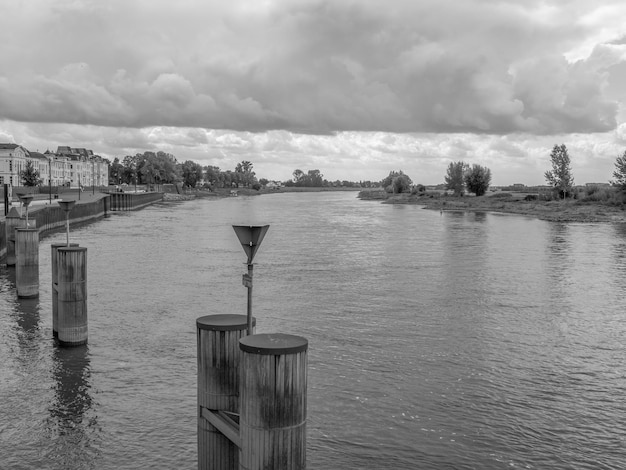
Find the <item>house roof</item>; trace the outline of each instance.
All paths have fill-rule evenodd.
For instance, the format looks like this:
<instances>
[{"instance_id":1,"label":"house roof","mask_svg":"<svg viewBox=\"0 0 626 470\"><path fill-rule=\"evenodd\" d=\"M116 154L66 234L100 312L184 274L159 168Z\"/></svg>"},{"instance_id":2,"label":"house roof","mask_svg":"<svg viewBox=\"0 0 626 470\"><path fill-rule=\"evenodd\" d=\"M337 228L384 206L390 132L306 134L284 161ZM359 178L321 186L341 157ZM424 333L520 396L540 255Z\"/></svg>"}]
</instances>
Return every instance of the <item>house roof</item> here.
<instances>
[{"instance_id":1,"label":"house roof","mask_svg":"<svg viewBox=\"0 0 626 470\"><path fill-rule=\"evenodd\" d=\"M39 152L30 151L29 153L31 158L35 158L44 160L48 160L48 158L43 154Z\"/></svg>"},{"instance_id":2,"label":"house roof","mask_svg":"<svg viewBox=\"0 0 626 470\"><path fill-rule=\"evenodd\" d=\"M20 146L18 144L4 143L0 143L0 149L8 149L12 150Z\"/></svg>"}]
</instances>

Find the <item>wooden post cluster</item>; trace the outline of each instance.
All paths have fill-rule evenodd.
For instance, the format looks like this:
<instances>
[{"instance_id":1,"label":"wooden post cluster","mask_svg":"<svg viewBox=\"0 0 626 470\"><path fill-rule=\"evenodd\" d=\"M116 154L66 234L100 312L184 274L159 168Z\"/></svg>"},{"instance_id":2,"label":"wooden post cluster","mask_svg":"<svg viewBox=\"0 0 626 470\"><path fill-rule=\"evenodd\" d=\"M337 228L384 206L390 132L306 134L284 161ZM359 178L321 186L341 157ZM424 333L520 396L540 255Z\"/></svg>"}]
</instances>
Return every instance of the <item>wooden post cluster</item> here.
<instances>
[{"instance_id":1,"label":"wooden post cluster","mask_svg":"<svg viewBox=\"0 0 626 470\"><path fill-rule=\"evenodd\" d=\"M51 246L51 262L52 302L52 321L53 337L58 337L58 294L57 290L58 276L58 249L62 247L67 247L67 243L53 243ZM70 246L75 247L79 246L75 243L71 243Z\"/></svg>"},{"instance_id":2,"label":"wooden post cluster","mask_svg":"<svg viewBox=\"0 0 626 470\"><path fill-rule=\"evenodd\" d=\"M303 337L281 334L247 335L248 317L243 315L211 315L197 319L198 375L198 468L202 470L260 470L269 468L280 470L297 470L306 468L306 402L308 341Z\"/></svg>"},{"instance_id":3,"label":"wooden post cluster","mask_svg":"<svg viewBox=\"0 0 626 470\"><path fill-rule=\"evenodd\" d=\"M57 317L58 341L61 346L75 346L86 344L88 339L87 300L87 248L74 246L57 247L57 281L56 285L57 295Z\"/></svg>"},{"instance_id":4,"label":"wooden post cluster","mask_svg":"<svg viewBox=\"0 0 626 470\"><path fill-rule=\"evenodd\" d=\"M37 297L39 294L39 233L37 229L31 228L16 228L15 233L16 275L16 288L18 297L27 298Z\"/></svg>"}]
</instances>

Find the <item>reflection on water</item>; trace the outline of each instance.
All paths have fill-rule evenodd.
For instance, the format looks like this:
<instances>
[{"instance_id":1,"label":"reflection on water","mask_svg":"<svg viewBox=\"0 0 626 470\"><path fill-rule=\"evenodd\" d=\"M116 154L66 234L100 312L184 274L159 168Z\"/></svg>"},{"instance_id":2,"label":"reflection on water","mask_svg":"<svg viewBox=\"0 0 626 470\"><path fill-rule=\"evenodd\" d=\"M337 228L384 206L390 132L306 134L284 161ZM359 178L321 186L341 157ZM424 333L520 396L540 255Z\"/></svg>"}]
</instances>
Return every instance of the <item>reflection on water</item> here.
<instances>
[{"instance_id":1,"label":"reflection on water","mask_svg":"<svg viewBox=\"0 0 626 470\"><path fill-rule=\"evenodd\" d=\"M0 305L1 309L0 326L3 340L0 344L2 359L0 366L0 437L0 454L4 457L0 468L16 468L85 469L94 468L94 459L98 452L96 446L99 430L97 419L89 414L93 404L91 392L91 370L88 346L61 349L42 327L43 317L50 314L50 308L43 307L40 298L18 298L15 289L15 268L0 269ZM9 450L4 448L4 440L12 444Z\"/></svg>"},{"instance_id":2,"label":"reflection on water","mask_svg":"<svg viewBox=\"0 0 626 470\"><path fill-rule=\"evenodd\" d=\"M64 348L56 346L53 352L53 365L52 372L54 392L54 396L49 409L49 418L46 423L49 435L55 442L55 446L51 448L48 457L60 469L77 469L94 468L94 457L98 452L93 443L99 431L97 417L86 416L93 404L93 399L91 395L91 373L88 344L76 347Z\"/></svg>"}]
</instances>

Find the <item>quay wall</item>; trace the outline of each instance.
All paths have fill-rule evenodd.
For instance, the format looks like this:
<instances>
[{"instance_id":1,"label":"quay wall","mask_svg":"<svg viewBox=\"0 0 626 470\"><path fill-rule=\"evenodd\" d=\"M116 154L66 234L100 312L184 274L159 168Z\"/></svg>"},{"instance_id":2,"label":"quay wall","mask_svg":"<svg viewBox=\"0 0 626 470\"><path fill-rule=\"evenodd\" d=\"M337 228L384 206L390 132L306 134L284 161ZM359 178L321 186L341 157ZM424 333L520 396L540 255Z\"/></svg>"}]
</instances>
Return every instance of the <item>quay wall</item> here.
<instances>
[{"instance_id":1,"label":"quay wall","mask_svg":"<svg viewBox=\"0 0 626 470\"><path fill-rule=\"evenodd\" d=\"M110 193L87 203L78 201L70 213L70 226L97 220L108 215L112 212L137 210L159 201L163 200L163 193ZM54 204L39 207L35 206L29 209L29 220L36 220L36 224L40 237L48 233L65 229L66 215L59 205ZM6 235L5 220L0 220L0 261L4 261L6 256Z\"/></svg>"}]
</instances>

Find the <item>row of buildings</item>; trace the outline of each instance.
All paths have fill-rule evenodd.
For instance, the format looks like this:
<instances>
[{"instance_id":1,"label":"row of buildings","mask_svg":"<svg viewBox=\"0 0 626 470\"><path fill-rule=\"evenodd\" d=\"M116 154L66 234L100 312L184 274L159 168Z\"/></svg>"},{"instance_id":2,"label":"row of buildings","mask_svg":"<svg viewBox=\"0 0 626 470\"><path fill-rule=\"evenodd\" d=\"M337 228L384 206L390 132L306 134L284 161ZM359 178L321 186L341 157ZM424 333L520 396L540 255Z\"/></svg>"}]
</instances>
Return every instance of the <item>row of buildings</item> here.
<instances>
[{"instance_id":1,"label":"row of buildings","mask_svg":"<svg viewBox=\"0 0 626 470\"><path fill-rule=\"evenodd\" d=\"M12 143L0 143L0 188L5 184L13 186L19 186L23 185L21 173L26 167L28 161L32 162L35 168L39 173L43 186L65 186L75 188L86 186L107 186L109 181L109 160L94 154L92 150L81 148L72 148L68 146L59 146L56 152L47 151L43 154L38 152L30 151L20 145Z\"/></svg>"}]
</instances>

